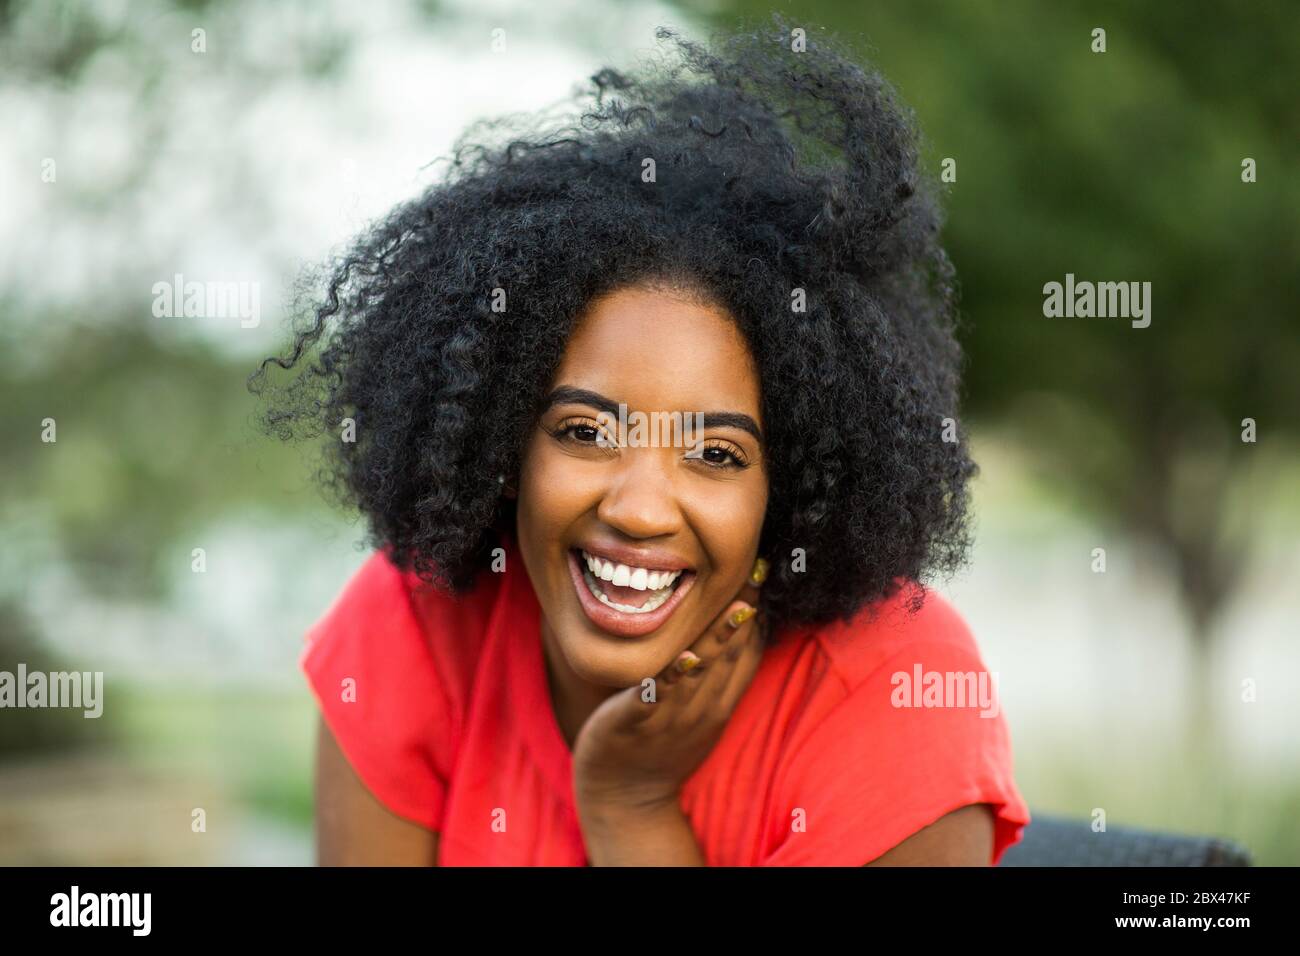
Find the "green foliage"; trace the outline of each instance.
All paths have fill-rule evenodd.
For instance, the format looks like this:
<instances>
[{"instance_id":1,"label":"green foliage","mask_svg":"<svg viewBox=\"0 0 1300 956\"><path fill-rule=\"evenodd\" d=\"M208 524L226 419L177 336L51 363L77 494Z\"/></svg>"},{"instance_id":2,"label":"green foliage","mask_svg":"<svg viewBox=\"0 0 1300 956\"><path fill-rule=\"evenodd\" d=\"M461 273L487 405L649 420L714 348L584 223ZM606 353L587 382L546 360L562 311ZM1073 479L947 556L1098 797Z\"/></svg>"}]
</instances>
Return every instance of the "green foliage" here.
<instances>
[{"instance_id":1,"label":"green foliage","mask_svg":"<svg viewBox=\"0 0 1300 956\"><path fill-rule=\"evenodd\" d=\"M8 449L6 491L16 500L41 501L71 564L88 572L86 582L103 593L142 597L160 597L166 584L166 567L189 566L189 548L183 536L237 506L273 503L275 508L303 512L322 503L306 476L301 449L266 441L252 424L258 401L244 389L252 363L218 355L208 348L164 343L123 319L65 336L53 349L58 359L48 371L0 376L0 401L8 411L0 421L0 442ZM55 419L57 441L40 442L41 421Z\"/></svg>"},{"instance_id":2,"label":"green foliage","mask_svg":"<svg viewBox=\"0 0 1300 956\"><path fill-rule=\"evenodd\" d=\"M1294 435L1300 383L1292 371L1300 362L1300 229L1300 181L1293 147L1300 122L1284 66L1300 62L1300 6L1277 1L1234 10L1176 2L1091 4L1086 8L1026 2L979 4L927 1L908 3L809 3L798 9L802 19L856 41L915 108L928 141L932 172L946 156L957 160L958 181L948 186L948 240L964 289L970 409L981 414L1010 412L1027 392L1059 391L1102 413L1120 437L1143 441L1149 434L1138 421L1161 409L1210 408L1231 426L1248 414ZM1045 319L1042 285L1071 272L1081 279L1152 281L1155 319L1147 330L1106 319ZM721 26L739 13L758 17L767 3L724 3L714 19ZM1090 52L1090 30L1107 29L1107 52ZM1258 161L1258 183L1241 182L1243 157Z\"/></svg>"},{"instance_id":3,"label":"green foliage","mask_svg":"<svg viewBox=\"0 0 1300 956\"><path fill-rule=\"evenodd\" d=\"M49 754L80 747L99 747L111 740L117 725L109 702L115 689L105 682L101 690L103 707L100 716L92 718L85 717L85 709L69 707L7 708L0 712L0 761L26 755ZM17 606L0 603L0 670L17 677L19 664L23 664L27 674L71 671L75 669L50 652L38 639L34 629ZM16 686L17 693L26 694L26 687Z\"/></svg>"},{"instance_id":4,"label":"green foliage","mask_svg":"<svg viewBox=\"0 0 1300 956\"><path fill-rule=\"evenodd\" d=\"M1197 632L1202 633L1231 589L1247 543L1224 525L1229 490L1252 466L1262 445L1295 449L1300 405L1300 182L1294 149L1300 118L1294 107L1294 64L1300 61L1300 5L1280 1L1233 8L1220 4L1104 2L1083 7L1018 0L989 4L921 0L907 3L801 3L797 17L853 42L891 80L918 115L936 178L945 156L957 160L957 180L947 185L947 243L962 284L968 413L1012 433L1037 454L1037 466L1106 523L1164 544L1173 560ZM1044 285L1069 273L1079 280L1152 282L1151 326L1138 329L1122 318L1050 318L1043 316ZM735 1L713 11L716 26L766 15L767 3ZM1244 418L1256 420L1260 445L1239 440ZM1256 161L1258 182L1242 182L1242 160ZM1092 52L1092 30L1106 29L1106 52Z\"/></svg>"}]
</instances>

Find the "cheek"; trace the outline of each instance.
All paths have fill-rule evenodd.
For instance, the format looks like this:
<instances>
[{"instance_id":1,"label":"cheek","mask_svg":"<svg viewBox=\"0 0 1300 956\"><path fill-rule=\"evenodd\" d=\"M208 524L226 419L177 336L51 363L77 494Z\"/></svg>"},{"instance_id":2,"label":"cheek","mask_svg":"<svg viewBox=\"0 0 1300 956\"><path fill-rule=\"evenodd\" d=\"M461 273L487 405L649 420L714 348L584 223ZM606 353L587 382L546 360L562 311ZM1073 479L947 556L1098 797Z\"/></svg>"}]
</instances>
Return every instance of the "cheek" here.
<instances>
[{"instance_id":1,"label":"cheek","mask_svg":"<svg viewBox=\"0 0 1300 956\"><path fill-rule=\"evenodd\" d=\"M753 470L744 475L736 482L707 489L691 501L691 508L702 524L701 536L720 559L724 554L734 561L735 556L756 547L766 512L768 499L768 483L764 471Z\"/></svg>"},{"instance_id":2,"label":"cheek","mask_svg":"<svg viewBox=\"0 0 1300 956\"><path fill-rule=\"evenodd\" d=\"M756 540L766 511L766 487L743 487L716 493L699 503L702 513L707 514L708 527L724 529L726 538L734 543L740 540Z\"/></svg>"},{"instance_id":3,"label":"cheek","mask_svg":"<svg viewBox=\"0 0 1300 956\"><path fill-rule=\"evenodd\" d=\"M581 485L577 482L573 459L549 447L539 439L534 441L527 451L521 466L517 505L520 522L539 529L554 531L565 526L582 511Z\"/></svg>"},{"instance_id":4,"label":"cheek","mask_svg":"<svg viewBox=\"0 0 1300 956\"><path fill-rule=\"evenodd\" d=\"M516 512L517 536L534 556L539 575L538 584L546 580L546 586L568 589L571 584L567 564L557 561L559 543L567 539L586 514L599 504L599 488L591 483L590 469L582 468L583 463L555 446L550 436L544 435L528 448L520 467Z\"/></svg>"},{"instance_id":5,"label":"cheek","mask_svg":"<svg viewBox=\"0 0 1300 956\"><path fill-rule=\"evenodd\" d=\"M710 605L717 605L717 612L721 612L723 604L733 597L751 571L761 535L767 504L767 484L756 481L753 487L728 489L730 493L716 493L696 503L692 511L692 524L698 531L704 547L713 560L712 577L708 590Z\"/></svg>"}]
</instances>

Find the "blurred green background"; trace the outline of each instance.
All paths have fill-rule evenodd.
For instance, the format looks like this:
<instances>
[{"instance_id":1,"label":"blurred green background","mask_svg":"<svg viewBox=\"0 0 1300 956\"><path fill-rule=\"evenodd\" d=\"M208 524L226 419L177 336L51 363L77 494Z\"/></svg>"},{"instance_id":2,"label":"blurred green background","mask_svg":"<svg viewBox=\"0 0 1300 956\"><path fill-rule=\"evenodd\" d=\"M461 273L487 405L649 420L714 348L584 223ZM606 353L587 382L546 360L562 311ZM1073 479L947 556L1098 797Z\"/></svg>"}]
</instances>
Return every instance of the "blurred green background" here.
<instances>
[{"instance_id":1,"label":"blurred green background","mask_svg":"<svg viewBox=\"0 0 1300 956\"><path fill-rule=\"evenodd\" d=\"M968 427L982 471L976 483L978 542L969 571L939 585L969 620L998 682L1015 744L1018 781L1033 810L1085 817L1102 807L1111 823L1235 837L1263 864L1300 864L1300 585L1300 375L1300 182L1296 161L1300 7L1293 2L1093 4L918 2L701 3L547 2L0 2L0 522L0 669L104 671L105 716L89 721L76 712L0 710L0 863L309 863L312 702L295 665L303 634L363 558L360 525L329 509L311 482L311 452L261 438L244 380L260 357L281 349L305 272L375 216L432 181L453 139L472 119L551 106L603 65L626 66L654 48L653 28L673 24L693 36L777 9L811 30L823 26L878 65L918 114L932 171L954 159L946 237L962 283ZM1080 280L1152 282L1152 321L1043 317L1043 285L1070 273ZM261 322L154 316L152 286L174 277L260 284ZM1105 29L1106 52L1093 52L1093 29ZM1255 421L1256 441L1242 441L1243 419Z\"/></svg>"}]
</instances>

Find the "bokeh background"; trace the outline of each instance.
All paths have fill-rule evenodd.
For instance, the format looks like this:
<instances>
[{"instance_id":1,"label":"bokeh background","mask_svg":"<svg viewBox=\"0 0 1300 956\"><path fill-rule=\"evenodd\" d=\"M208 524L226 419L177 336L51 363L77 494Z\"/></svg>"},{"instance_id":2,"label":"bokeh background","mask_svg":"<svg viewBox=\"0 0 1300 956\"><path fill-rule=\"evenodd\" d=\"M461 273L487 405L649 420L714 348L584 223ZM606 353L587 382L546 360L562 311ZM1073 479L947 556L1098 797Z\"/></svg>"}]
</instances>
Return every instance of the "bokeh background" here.
<instances>
[{"instance_id":1,"label":"bokeh background","mask_svg":"<svg viewBox=\"0 0 1300 956\"><path fill-rule=\"evenodd\" d=\"M1300 434L1300 176L1297 169L1300 6L1293 2L1052 4L853 0L801 3L436 0L0 1L0 669L104 671L105 715L90 721L75 711L0 710L0 863L307 863L312 860L310 778L314 706L296 665L303 634L362 560L360 524L330 508L311 482L311 451L260 436L245 379L261 356L281 350L307 272L388 207L434 181L456 135L474 119L554 106L603 65L628 66L655 49L654 27L674 25L693 37L780 9L799 24L831 29L881 68L920 117L931 170L954 158L958 177L947 188L947 242L962 281L968 428L982 472L975 485L978 539L968 571L938 585L966 615L998 680L1015 747L1018 781L1033 811L1083 817L1104 808L1109 823L1235 837L1263 864L1300 864ZM1076 278L1152 282L1152 321L1044 318L1042 285ZM259 282L261 321L154 317L152 286L179 273L190 279ZM1106 29L1106 53L1091 52L1095 27ZM56 420L57 442L40 440L44 419ZM192 832L193 809L205 809L206 832ZM1243 159L1255 160L1256 182L1242 182ZM206 572L192 571L193 549L205 550Z\"/></svg>"}]
</instances>

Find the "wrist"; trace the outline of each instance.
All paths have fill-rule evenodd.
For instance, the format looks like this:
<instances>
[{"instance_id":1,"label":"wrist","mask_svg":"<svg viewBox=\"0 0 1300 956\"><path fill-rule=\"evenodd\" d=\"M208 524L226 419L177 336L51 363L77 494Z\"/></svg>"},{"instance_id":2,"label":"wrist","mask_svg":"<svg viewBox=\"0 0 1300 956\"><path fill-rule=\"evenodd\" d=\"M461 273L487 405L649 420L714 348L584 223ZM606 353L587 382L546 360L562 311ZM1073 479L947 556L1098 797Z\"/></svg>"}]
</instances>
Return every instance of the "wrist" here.
<instances>
[{"instance_id":1,"label":"wrist","mask_svg":"<svg viewBox=\"0 0 1300 956\"><path fill-rule=\"evenodd\" d=\"M674 799L649 798L633 803L624 800L612 802L589 801L579 806L579 820L591 866L701 866L705 863L685 813L674 795Z\"/></svg>"},{"instance_id":2,"label":"wrist","mask_svg":"<svg viewBox=\"0 0 1300 956\"><path fill-rule=\"evenodd\" d=\"M680 809L678 791L673 787L647 784L633 785L624 784L616 786L577 782L575 786L575 798L580 815L584 817L623 819L640 817L649 818L660 816L670 811Z\"/></svg>"},{"instance_id":3,"label":"wrist","mask_svg":"<svg viewBox=\"0 0 1300 956\"><path fill-rule=\"evenodd\" d=\"M580 808L586 806L594 812L622 813L627 812L655 812L678 803L679 783L652 776L629 773L626 767L603 769L583 760L574 764L572 777L575 798Z\"/></svg>"}]
</instances>

